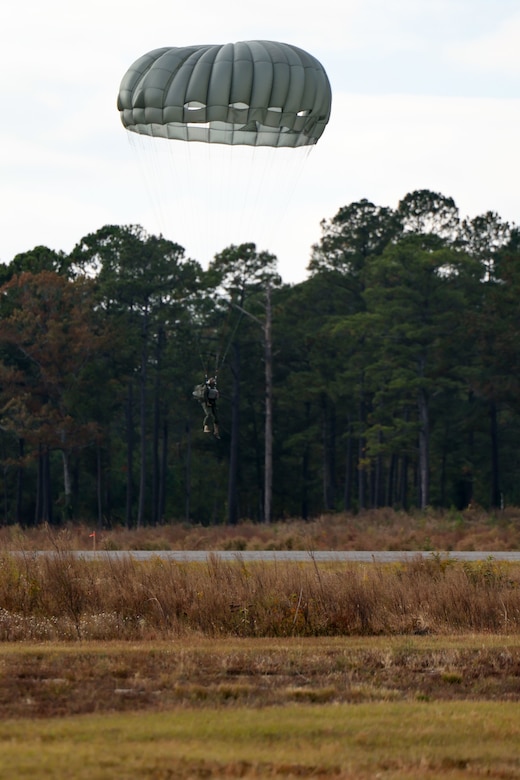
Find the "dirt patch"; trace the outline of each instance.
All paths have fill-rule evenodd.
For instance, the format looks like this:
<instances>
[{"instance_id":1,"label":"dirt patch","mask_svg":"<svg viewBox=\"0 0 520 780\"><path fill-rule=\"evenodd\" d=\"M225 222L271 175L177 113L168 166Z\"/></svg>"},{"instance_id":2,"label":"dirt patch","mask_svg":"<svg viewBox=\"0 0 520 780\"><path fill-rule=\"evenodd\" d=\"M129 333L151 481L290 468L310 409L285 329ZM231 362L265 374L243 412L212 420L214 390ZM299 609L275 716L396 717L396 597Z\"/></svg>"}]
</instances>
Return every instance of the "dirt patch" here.
<instances>
[{"instance_id":1,"label":"dirt patch","mask_svg":"<svg viewBox=\"0 0 520 780\"><path fill-rule=\"evenodd\" d=\"M375 643L370 640L354 644L347 642L289 641L285 644L248 640L241 645L236 643L197 641L157 645L144 642L130 646L106 643L89 646L2 646L0 654L0 718L65 716L83 713L165 710L180 706L214 706L231 707L237 704L254 707L295 702L313 703L406 700L520 700L520 641L491 644L473 636L455 646L429 646L427 638L418 638Z\"/></svg>"}]
</instances>

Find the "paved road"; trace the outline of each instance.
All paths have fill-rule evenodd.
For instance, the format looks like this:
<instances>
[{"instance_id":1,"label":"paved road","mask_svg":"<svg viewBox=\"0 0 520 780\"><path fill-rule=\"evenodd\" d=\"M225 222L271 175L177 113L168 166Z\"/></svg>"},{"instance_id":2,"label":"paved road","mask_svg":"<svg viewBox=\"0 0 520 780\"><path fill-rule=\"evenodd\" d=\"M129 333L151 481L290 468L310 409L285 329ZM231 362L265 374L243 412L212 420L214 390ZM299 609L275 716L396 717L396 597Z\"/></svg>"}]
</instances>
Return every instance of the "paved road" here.
<instances>
[{"instance_id":1,"label":"paved road","mask_svg":"<svg viewBox=\"0 0 520 780\"><path fill-rule=\"evenodd\" d=\"M520 552L493 552L489 551L453 552L389 551L245 551L138 551L103 551L79 551L74 554L86 559L116 559L130 556L138 560L148 560L156 557L166 560L190 562L206 562L210 556L227 561L240 560L248 562L252 561L333 562L381 562L386 563L410 560L420 557L428 559L433 556L463 561L476 561L491 558L498 561L520 562Z\"/></svg>"}]
</instances>

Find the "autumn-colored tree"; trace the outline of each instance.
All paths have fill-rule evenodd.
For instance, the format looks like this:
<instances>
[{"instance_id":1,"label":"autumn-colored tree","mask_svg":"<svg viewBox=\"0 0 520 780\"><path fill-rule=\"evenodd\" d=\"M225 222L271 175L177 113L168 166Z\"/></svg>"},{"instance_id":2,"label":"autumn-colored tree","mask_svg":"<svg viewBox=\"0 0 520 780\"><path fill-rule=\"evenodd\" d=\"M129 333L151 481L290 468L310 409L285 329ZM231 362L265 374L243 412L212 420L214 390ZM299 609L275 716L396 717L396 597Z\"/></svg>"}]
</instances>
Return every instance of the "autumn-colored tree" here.
<instances>
[{"instance_id":1,"label":"autumn-colored tree","mask_svg":"<svg viewBox=\"0 0 520 780\"><path fill-rule=\"evenodd\" d=\"M28 458L43 458L44 463L52 450L60 450L63 461L63 500L65 512L71 513L71 491L70 457L72 452L93 442L100 433L96 423L83 414L82 399L92 394L92 389L84 383L86 367L98 353L107 334L100 333L92 296L92 282L82 277L74 281L51 271L43 271L36 274L25 272L15 276L0 289L2 312L0 323L2 405L0 411L0 423L4 431L9 431L26 445ZM52 520L49 484L43 477L45 467L42 472L36 510L36 520Z\"/></svg>"}]
</instances>

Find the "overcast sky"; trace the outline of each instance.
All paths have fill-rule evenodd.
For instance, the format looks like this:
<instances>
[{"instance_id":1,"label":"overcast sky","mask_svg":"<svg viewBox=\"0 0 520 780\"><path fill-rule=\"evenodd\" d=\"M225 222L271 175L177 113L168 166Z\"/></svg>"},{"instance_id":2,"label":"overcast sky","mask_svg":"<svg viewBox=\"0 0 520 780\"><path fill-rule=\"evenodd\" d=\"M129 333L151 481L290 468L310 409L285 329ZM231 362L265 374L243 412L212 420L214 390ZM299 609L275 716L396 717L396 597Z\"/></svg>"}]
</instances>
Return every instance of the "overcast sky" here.
<instances>
[{"instance_id":1,"label":"overcast sky","mask_svg":"<svg viewBox=\"0 0 520 780\"><path fill-rule=\"evenodd\" d=\"M27 0L21 4L11 0L0 8L0 162L0 261L9 262L16 254L40 245L67 252L85 235L107 224L136 224L178 242L203 263L229 243L237 243L235 214L228 217L229 235L210 231L201 250L201 221L192 218L195 210L186 188L181 223L177 206L161 210L154 201L169 188L178 194L186 184L173 175L171 183L155 180L146 156L129 139L116 110L117 91L124 72L142 54L157 47L267 39L292 43L311 52L323 63L333 87L332 117L325 132L297 173L288 175L294 183L282 216L265 194L254 208L258 219L277 226L265 247L252 224L250 240L277 254L283 281L292 282L305 278L311 245L320 239L320 220L332 217L340 207L365 197L378 205L396 207L402 197L415 189L429 189L453 197L463 218L494 210L506 221L520 223L520 94L520 2L513 0L323 0L312 5L292 0L264 0L260 4L231 0L178 3L168 0L88 0ZM219 226L224 227L227 216L219 214ZM169 147L187 146L174 140Z\"/></svg>"}]
</instances>

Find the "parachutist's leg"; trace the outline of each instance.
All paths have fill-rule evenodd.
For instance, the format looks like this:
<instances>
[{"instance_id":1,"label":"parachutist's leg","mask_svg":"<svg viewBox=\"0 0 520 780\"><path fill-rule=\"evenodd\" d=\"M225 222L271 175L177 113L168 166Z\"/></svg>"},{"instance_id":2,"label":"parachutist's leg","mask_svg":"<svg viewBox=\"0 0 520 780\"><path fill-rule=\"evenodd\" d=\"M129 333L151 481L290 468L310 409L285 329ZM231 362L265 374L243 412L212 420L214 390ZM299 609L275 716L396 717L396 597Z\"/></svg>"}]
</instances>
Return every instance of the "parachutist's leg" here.
<instances>
[{"instance_id":1,"label":"parachutist's leg","mask_svg":"<svg viewBox=\"0 0 520 780\"><path fill-rule=\"evenodd\" d=\"M213 432L216 438L220 438L219 433L219 422L217 412L216 404L211 407L213 419Z\"/></svg>"},{"instance_id":2,"label":"parachutist's leg","mask_svg":"<svg viewBox=\"0 0 520 780\"><path fill-rule=\"evenodd\" d=\"M203 404L203 409L205 414L203 422L203 432L208 433L212 432L211 431L209 426L211 414L211 407L205 404Z\"/></svg>"}]
</instances>

